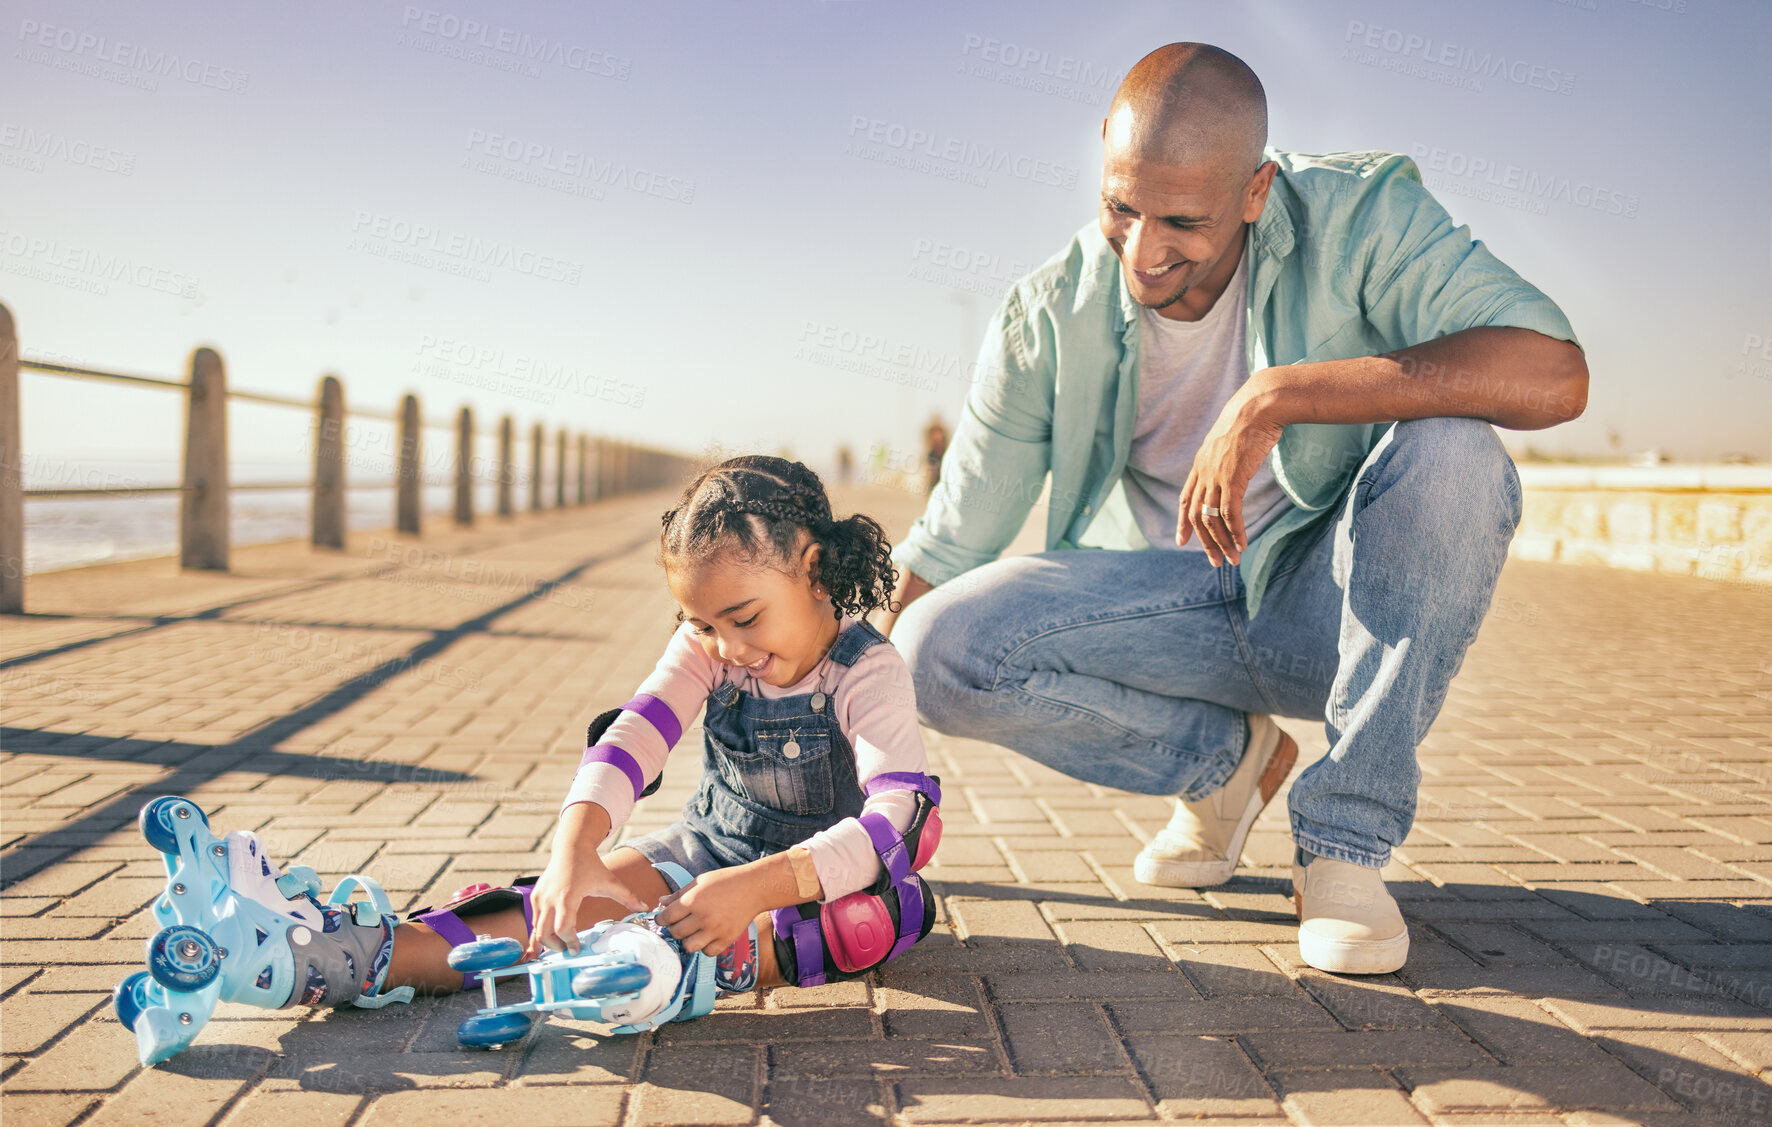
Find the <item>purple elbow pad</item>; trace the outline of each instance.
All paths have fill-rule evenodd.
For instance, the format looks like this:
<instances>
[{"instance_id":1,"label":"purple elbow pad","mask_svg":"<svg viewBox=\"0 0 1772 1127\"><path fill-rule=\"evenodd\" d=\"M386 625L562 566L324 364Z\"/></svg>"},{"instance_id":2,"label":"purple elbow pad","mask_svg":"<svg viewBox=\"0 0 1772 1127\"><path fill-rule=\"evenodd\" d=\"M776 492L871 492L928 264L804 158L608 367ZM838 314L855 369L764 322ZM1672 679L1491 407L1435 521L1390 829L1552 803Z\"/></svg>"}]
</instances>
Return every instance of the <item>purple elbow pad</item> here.
<instances>
[{"instance_id":1,"label":"purple elbow pad","mask_svg":"<svg viewBox=\"0 0 1772 1127\"><path fill-rule=\"evenodd\" d=\"M926 794L933 805L939 806L941 802L939 779L920 772L885 772L870 778L864 785L864 794L868 796L887 790L910 790Z\"/></svg>"}]
</instances>

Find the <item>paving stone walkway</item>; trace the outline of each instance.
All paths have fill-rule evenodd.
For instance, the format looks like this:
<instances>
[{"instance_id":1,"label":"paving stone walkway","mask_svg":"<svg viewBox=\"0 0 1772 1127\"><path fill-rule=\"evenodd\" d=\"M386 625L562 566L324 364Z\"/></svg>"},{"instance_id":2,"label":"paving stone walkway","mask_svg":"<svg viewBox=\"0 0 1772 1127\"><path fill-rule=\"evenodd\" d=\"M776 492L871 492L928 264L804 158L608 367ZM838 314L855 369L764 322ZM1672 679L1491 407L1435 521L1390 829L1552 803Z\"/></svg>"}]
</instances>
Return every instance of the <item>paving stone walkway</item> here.
<instances>
[{"instance_id":1,"label":"paving stone walkway","mask_svg":"<svg viewBox=\"0 0 1772 1127\"><path fill-rule=\"evenodd\" d=\"M180 575L162 560L32 577L28 615L0 620L0 992L0 1116L8 1126L73 1123L370 1124L748 1124L1187 1120L1241 1123L1772 1123L1772 588L1515 562L1420 759L1424 776L1416 829L1387 874L1413 928L1410 963L1395 976L1338 979L1301 966L1293 938L1282 801L1260 821L1235 880L1203 893L1145 888L1131 878L1132 857L1169 814L1167 802L1076 783L990 745L929 735L948 833L932 869L941 911L933 936L872 980L722 1002L716 1015L635 1038L600 1040L593 1025L554 1020L504 1051L462 1051L452 1032L473 1005L464 997L372 1011L257 1011L225 1004L189 1052L144 1072L108 1001L111 986L141 962L160 868L133 823L145 799L174 791L198 799L219 829L255 828L277 854L333 876L361 869L379 877L402 907L434 902L461 885L537 870L589 716L630 694L673 629L672 607L652 560L662 492L411 541L356 534L343 554L287 546L240 549L230 576ZM903 530L920 506L909 493L858 488L837 499ZM675 764L632 830L667 823L695 783L693 764ZM1320 724L1288 720L1307 762L1325 750Z\"/></svg>"}]
</instances>

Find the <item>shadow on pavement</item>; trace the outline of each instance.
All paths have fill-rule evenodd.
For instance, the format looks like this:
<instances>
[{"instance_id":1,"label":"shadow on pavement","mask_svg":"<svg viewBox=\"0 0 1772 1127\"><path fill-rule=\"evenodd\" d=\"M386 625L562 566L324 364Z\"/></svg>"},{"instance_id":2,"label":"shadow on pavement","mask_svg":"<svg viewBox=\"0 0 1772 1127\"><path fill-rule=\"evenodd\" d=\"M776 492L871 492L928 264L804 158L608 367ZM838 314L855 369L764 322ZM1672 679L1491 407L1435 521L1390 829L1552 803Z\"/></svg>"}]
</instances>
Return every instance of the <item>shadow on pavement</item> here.
<instances>
[{"instance_id":1,"label":"shadow on pavement","mask_svg":"<svg viewBox=\"0 0 1772 1127\"><path fill-rule=\"evenodd\" d=\"M1080 940L956 939L939 931L873 980L873 995L892 990L888 1005L819 1004L815 991L779 991L766 1009L734 998L708 1017L637 1037L607 1038L592 1022L540 1021L521 1043L493 1051L460 1049L453 1034L479 997L465 994L373 1011L318 1012L268 1044L202 1044L162 1068L195 1077L267 1075L319 1092L382 1093L421 1087L523 1084L635 1084L633 1100L710 1108L747 1106L760 1083L764 1109L777 1123L886 1122L883 1082L902 1111L938 1105L943 1115L1012 1098L1029 1114L1090 1118L1083 1092L1106 1091L1099 1115L1153 1097L1160 1115L1284 1115L1282 1107L1388 1096L1435 1115L1545 1115L1582 1111L1700 1123L1743 1124L1772 1121L1772 1087L1692 1034L1765 1038L1772 1025L1772 974L1764 957L1772 922L1761 910L1711 902L1671 901L1650 905L1597 893L1516 889L1517 899L1496 899L1496 886L1449 885L1403 903L1416 939L1410 964L1395 975L1333 976L1302 966L1281 941L1210 945L1165 939L1166 956ZM1134 911L1158 934L1184 936L1192 921L1273 925L1276 937L1293 923L1282 879L1238 878L1225 891L1273 895L1273 910L1043 892L1034 897L1073 916ZM950 908L1025 900L1028 889L977 882L938 882ZM205 1037L253 1036L254 1021L216 1021Z\"/></svg>"}]
</instances>

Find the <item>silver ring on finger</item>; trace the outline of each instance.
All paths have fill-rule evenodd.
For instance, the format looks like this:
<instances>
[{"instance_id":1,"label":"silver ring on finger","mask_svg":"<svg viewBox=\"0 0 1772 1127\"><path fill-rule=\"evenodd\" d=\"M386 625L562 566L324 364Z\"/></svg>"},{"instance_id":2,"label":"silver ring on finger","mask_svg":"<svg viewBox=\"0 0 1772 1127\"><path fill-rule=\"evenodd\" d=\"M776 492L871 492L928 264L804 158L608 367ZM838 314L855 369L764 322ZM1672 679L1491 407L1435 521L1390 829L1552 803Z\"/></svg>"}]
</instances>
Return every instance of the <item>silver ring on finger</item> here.
<instances>
[{"instance_id":1,"label":"silver ring on finger","mask_svg":"<svg viewBox=\"0 0 1772 1127\"><path fill-rule=\"evenodd\" d=\"M1222 517L1221 509L1206 504L1202 507L1202 515L1209 517Z\"/></svg>"}]
</instances>

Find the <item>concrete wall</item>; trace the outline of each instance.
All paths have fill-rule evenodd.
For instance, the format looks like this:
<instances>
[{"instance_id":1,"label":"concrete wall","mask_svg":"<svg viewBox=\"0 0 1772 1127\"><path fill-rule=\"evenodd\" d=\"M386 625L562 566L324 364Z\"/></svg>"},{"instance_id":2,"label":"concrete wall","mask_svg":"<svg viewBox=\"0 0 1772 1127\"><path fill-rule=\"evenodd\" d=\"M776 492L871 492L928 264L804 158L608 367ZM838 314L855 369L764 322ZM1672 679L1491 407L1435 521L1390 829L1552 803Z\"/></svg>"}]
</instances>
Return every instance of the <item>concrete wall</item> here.
<instances>
[{"instance_id":1,"label":"concrete wall","mask_svg":"<svg viewBox=\"0 0 1772 1127\"><path fill-rule=\"evenodd\" d=\"M1696 576L1743 583L1772 585L1772 468L1760 466L1685 467L1577 467L1521 465L1525 512L1510 553L1518 558L1604 566Z\"/></svg>"}]
</instances>

